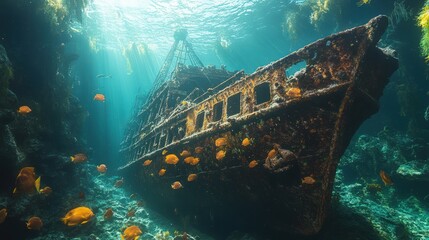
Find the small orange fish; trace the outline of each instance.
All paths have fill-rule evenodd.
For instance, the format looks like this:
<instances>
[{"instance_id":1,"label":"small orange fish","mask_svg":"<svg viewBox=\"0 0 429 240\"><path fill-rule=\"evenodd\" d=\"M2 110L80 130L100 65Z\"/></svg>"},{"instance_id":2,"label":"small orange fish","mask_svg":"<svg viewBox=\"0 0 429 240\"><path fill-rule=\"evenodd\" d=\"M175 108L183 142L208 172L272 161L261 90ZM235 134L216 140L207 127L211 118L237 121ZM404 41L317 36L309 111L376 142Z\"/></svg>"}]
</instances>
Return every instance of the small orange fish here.
<instances>
[{"instance_id":1,"label":"small orange fish","mask_svg":"<svg viewBox=\"0 0 429 240\"><path fill-rule=\"evenodd\" d=\"M180 154L180 156L185 158L191 156L191 153L189 151L185 150L183 150Z\"/></svg>"},{"instance_id":2,"label":"small orange fish","mask_svg":"<svg viewBox=\"0 0 429 240\"><path fill-rule=\"evenodd\" d=\"M200 154L202 153L204 149L201 147L196 147L195 149L195 153Z\"/></svg>"},{"instance_id":3,"label":"small orange fish","mask_svg":"<svg viewBox=\"0 0 429 240\"><path fill-rule=\"evenodd\" d=\"M122 178L118 180L117 180L114 185L114 186L118 188L122 186L124 182L124 179Z\"/></svg>"},{"instance_id":4,"label":"small orange fish","mask_svg":"<svg viewBox=\"0 0 429 240\"><path fill-rule=\"evenodd\" d=\"M27 229L34 230L40 230L42 228L43 224L42 220L38 217L31 217L28 221L26 225L27 225Z\"/></svg>"},{"instance_id":5,"label":"small orange fish","mask_svg":"<svg viewBox=\"0 0 429 240\"><path fill-rule=\"evenodd\" d=\"M97 101L99 101L104 102L105 100L105 96L102 94L96 94L93 99Z\"/></svg>"},{"instance_id":6,"label":"small orange fish","mask_svg":"<svg viewBox=\"0 0 429 240\"><path fill-rule=\"evenodd\" d=\"M165 148L162 152L162 155L164 155L168 153L168 152Z\"/></svg>"},{"instance_id":7,"label":"small orange fish","mask_svg":"<svg viewBox=\"0 0 429 240\"><path fill-rule=\"evenodd\" d=\"M315 183L317 181L311 176L307 176L302 179L302 184L308 184L310 185Z\"/></svg>"},{"instance_id":8,"label":"small orange fish","mask_svg":"<svg viewBox=\"0 0 429 240\"><path fill-rule=\"evenodd\" d=\"M178 163L179 162L179 158L174 154L168 154L165 158L165 162L168 164L174 164L174 165Z\"/></svg>"},{"instance_id":9,"label":"small orange fish","mask_svg":"<svg viewBox=\"0 0 429 240\"><path fill-rule=\"evenodd\" d=\"M5 220L7 216L7 210L8 209L4 208L0 210L0 224L2 224Z\"/></svg>"},{"instance_id":10,"label":"small orange fish","mask_svg":"<svg viewBox=\"0 0 429 240\"><path fill-rule=\"evenodd\" d=\"M106 173L107 169L107 166L104 164L102 164L96 167L98 172L101 173Z\"/></svg>"},{"instance_id":11,"label":"small orange fish","mask_svg":"<svg viewBox=\"0 0 429 240\"><path fill-rule=\"evenodd\" d=\"M385 186L392 185L393 185L393 183L390 177L385 171L381 170L380 170L379 174L382 180L385 185Z\"/></svg>"},{"instance_id":12,"label":"small orange fish","mask_svg":"<svg viewBox=\"0 0 429 240\"><path fill-rule=\"evenodd\" d=\"M130 209L127 214L127 218L128 216L130 218L135 216L135 210L134 209Z\"/></svg>"},{"instance_id":13,"label":"small orange fish","mask_svg":"<svg viewBox=\"0 0 429 240\"><path fill-rule=\"evenodd\" d=\"M191 162L190 161L190 165L197 165L200 161L200 159L198 158L193 158Z\"/></svg>"},{"instance_id":14,"label":"small orange fish","mask_svg":"<svg viewBox=\"0 0 429 240\"><path fill-rule=\"evenodd\" d=\"M139 236L143 234L143 232L137 226L133 225L125 229L123 234L121 236L121 240L136 240L140 237Z\"/></svg>"},{"instance_id":15,"label":"small orange fish","mask_svg":"<svg viewBox=\"0 0 429 240\"><path fill-rule=\"evenodd\" d=\"M166 169L160 169L158 173L160 177L161 176L162 176L166 173Z\"/></svg>"},{"instance_id":16,"label":"small orange fish","mask_svg":"<svg viewBox=\"0 0 429 240\"><path fill-rule=\"evenodd\" d=\"M137 206L142 207L144 204L144 202L142 201L138 201L137 204Z\"/></svg>"},{"instance_id":17,"label":"small orange fish","mask_svg":"<svg viewBox=\"0 0 429 240\"><path fill-rule=\"evenodd\" d=\"M108 220L112 218L113 214L113 212L112 208L108 208L105 213L104 215L104 219Z\"/></svg>"},{"instance_id":18,"label":"small orange fish","mask_svg":"<svg viewBox=\"0 0 429 240\"><path fill-rule=\"evenodd\" d=\"M190 164L192 163L190 162L192 162L194 157L190 156L188 158L187 156L184 160L185 163Z\"/></svg>"},{"instance_id":19,"label":"small orange fish","mask_svg":"<svg viewBox=\"0 0 429 240\"><path fill-rule=\"evenodd\" d=\"M28 106L22 106L16 111L21 115L26 115L32 111Z\"/></svg>"},{"instance_id":20,"label":"small orange fish","mask_svg":"<svg viewBox=\"0 0 429 240\"><path fill-rule=\"evenodd\" d=\"M16 182L15 187L13 191L13 194L26 193L33 193L34 191L39 192L40 188L40 183L41 179L40 177L36 179L35 170L34 172L34 167L25 167L20 170L20 172L16 178Z\"/></svg>"},{"instance_id":21,"label":"small orange fish","mask_svg":"<svg viewBox=\"0 0 429 240\"><path fill-rule=\"evenodd\" d=\"M91 209L90 209L86 207L78 207L69 211L61 221L68 226L75 226L81 224L85 224L88 222L95 216Z\"/></svg>"},{"instance_id":22,"label":"small orange fish","mask_svg":"<svg viewBox=\"0 0 429 240\"><path fill-rule=\"evenodd\" d=\"M287 96L292 97L301 97L301 90L298 88L290 88L286 93Z\"/></svg>"},{"instance_id":23,"label":"small orange fish","mask_svg":"<svg viewBox=\"0 0 429 240\"><path fill-rule=\"evenodd\" d=\"M48 186L45 187L41 189L40 190L39 192L44 195L46 195L46 196L51 194L52 193L52 189Z\"/></svg>"},{"instance_id":24,"label":"small orange fish","mask_svg":"<svg viewBox=\"0 0 429 240\"><path fill-rule=\"evenodd\" d=\"M179 181L174 182L172 185L171 183L171 188L176 190L184 187L182 185Z\"/></svg>"},{"instance_id":25,"label":"small orange fish","mask_svg":"<svg viewBox=\"0 0 429 240\"><path fill-rule=\"evenodd\" d=\"M252 160L248 165L249 168L253 168L257 166L258 164L259 163L255 160Z\"/></svg>"},{"instance_id":26,"label":"small orange fish","mask_svg":"<svg viewBox=\"0 0 429 240\"><path fill-rule=\"evenodd\" d=\"M270 150L267 156L268 159L271 159L275 157L278 153L279 152L275 149L271 149L273 150Z\"/></svg>"},{"instance_id":27,"label":"small orange fish","mask_svg":"<svg viewBox=\"0 0 429 240\"><path fill-rule=\"evenodd\" d=\"M217 160L221 160L225 157L226 153L226 151L222 150L218 151L216 154L216 158Z\"/></svg>"},{"instance_id":28,"label":"small orange fish","mask_svg":"<svg viewBox=\"0 0 429 240\"><path fill-rule=\"evenodd\" d=\"M197 174L189 174L187 178L187 181L190 182L191 182L197 179Z\"/></svg>"},{"instance_id":29,"label":"small orange fish","mask_svg":"<svg viewBox=\"0 0 429 240\"><path fill-rule=\"evenodd\" d=\"M145 160L143 164L143 166L147 166L151 164L152 162L152 160Z\"/></svg>"},{"instance_id":30,"label":"small orange fish","mask_svg":"<svg viewBox=\"0 0 429 240\"><path fill-rule=\"evenodd\" d=\"M227 145L227 139L223 137L216 139L215 142L215 146L218 147L224 146Z\"/></svg>"},{"instance_id":31,"label":"small orange fish","mask_svg":"<svg viewBox=\"0 0 429 240\"><path fill-rule=\"evenodd\" d=\"M70 157L71 161L74 163L81 163L87 160L87 156L86 155L82 153L77 153L79 154L75 154L75 155Z\"/></svg>"},{"instance_id":32,"label":"small orange fish","mask_svg":"<svg viewBox=\"0 0 429 240\"><path fill-rule=\"evenodd\" d=\"M249 138L245 137L247 138L243 139L242 144L242 146L246 147L250 145L251 144L251 140L250 142Z\"/></svg>"}]
</instances>

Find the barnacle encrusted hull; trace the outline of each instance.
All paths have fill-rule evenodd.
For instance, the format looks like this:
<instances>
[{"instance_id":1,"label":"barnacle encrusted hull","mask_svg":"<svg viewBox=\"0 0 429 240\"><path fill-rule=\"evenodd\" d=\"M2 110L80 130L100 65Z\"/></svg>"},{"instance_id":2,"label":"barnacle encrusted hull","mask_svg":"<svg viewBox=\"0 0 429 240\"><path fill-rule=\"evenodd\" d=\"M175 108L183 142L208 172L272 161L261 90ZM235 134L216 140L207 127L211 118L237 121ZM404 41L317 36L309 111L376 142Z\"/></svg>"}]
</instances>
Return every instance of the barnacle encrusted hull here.
<instances>
[{"instance_id":1,"label":"barnacle encrusted hull","mask_svg":"<svg viewBox=\"0 0 429 240\"><path fill-rule=\"evenodd\" d=\"M167 211L189 214L195 222L218 226L226 222L255 225L262 223L267 227L309 235L317 233L323 224L330 201L337 164L353 135L362 122L378 110L378 102L390 75L398 68L398 61L386 50L379 49L376 45L387 26L387 16L378 16L365 25L324 38L256 71L223 87L219 91L196 98L184 109L168 116L143 133L144 125L134 130L142 135L121 151L129 163L120 168L127 177L134 178L136 184L148 201ZM200 159L197 164L184 163L183 150L187 150L192 157ZM181 160L176 164L167 164L164 157L169 154L176 154ZM288 74L291 67L300 62L304 62L306 66L292 75ZM184 188L174 190L170 185L179 180ZM197 179L191 182L186 181L189 174L197 174ZM254 167L249 167L249 163L255 159L258 164ZM143 161L151 159L151 164L143 166ZM167 169L163 176L159 175L159 169ZM245 138L250 139L250 144L242 144Z\"/></svg>"}]
</instances>

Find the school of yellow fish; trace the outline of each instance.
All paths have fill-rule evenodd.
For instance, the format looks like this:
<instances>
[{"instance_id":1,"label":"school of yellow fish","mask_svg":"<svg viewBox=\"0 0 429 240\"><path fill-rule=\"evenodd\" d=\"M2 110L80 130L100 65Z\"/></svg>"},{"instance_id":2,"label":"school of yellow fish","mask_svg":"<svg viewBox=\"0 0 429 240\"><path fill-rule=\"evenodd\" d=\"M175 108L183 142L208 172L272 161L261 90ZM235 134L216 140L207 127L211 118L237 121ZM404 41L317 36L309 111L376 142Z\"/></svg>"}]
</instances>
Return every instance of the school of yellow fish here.
<instances>
[{"instance_id":1,"label":"school of yellow fish","mask_svg":"<svg viewBox=\"0 0 429 240\"><path fill-rule=\"evenodd\" d=\"M187 149L182 150L179 155L172 153L167 154L169 151L166 149L162 149L162 154L164 157L164 162L169 165L177 165L180 161L178 155L183 159L183 162L192 166L196 165L200 162L200 158L193 156L191 150ZM214 144L218 150L216 153L215 158L220 161L226 157L227 153L226 148L228 145L228 139L225 137L220 137L215 140ZM255 139L246 137L241 142L242 147L246 148L250 146ZM175 190L181 189L184 187L180 181L176 181L171 184L171 188ZM198 173L192 173L187 176L187 181L190 182L196 181L198 177ZM254 168L259 165L257 160L253 160L248 163L248 168ZM194 148L194 154L200 154L204 152L204 148L199 146ZM166 168L162 168L158 171L158 175L161 177L165 175L167 171ZM150 165L154 161L150 160L145 160L142 165L146 167ZM273 157L277 154L277 150L273 149L268 154L269 157ZM155 176L151 172L150 176Z\"/></svg>"}]
</instances>

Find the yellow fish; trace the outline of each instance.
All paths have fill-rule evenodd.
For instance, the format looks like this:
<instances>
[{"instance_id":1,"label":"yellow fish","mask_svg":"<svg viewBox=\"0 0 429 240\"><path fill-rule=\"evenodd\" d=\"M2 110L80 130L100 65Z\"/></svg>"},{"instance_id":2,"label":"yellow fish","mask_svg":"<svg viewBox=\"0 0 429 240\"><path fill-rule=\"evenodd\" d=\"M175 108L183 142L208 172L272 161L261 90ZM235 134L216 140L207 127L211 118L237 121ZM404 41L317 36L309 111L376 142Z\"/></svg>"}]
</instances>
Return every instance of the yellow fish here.
<instances>
[{"instance_id":1,"label":"yellow fish","mask_svg":"<svg viewBox=\"0 0 429 240\"><path fill-rule=\"evenodd\" d=\"M168 154L166 153L169 152L165 149L162 151L162 155Z\"/></svg>"},{"instance_id":2,"label":"yellow fish","mask_svg":"<svg viewBox=\"0 0 429 240\"><path fill-rule=\"evenodd\" d=\"M38 217L31 217L26 224L27 228L27 229L32 230L40 230L42 228L43 224L42 220Z\"/></svg>"},{"instance_id":3,"label":"yellow fish","mask_svg":"<svg viewBox=\"0 0 429 240\"><path fill-rule=\"evenodd\" d=\"M191 156L191 153L189 151L185 150L183 150L180 154L181 157L186 157L184 158Z\"/></svg>"},{"instance_id":4,"label":"yellow fish","mask_svg":"<svg viewBox=\"0 0 429 240\"><path fill-rule=\"evenodd\" d=\"M82 153L77 153L79 154L75 154L75 155L70 157L71 161L74 163L79 163L83 162L87 160L87 156L86 155Z\"/></svg>"},{"instance_id":5,"label":"yellow fish","mask_svg":"<svg viewBox=\"0 0 429 240\"><path fill-rule=\"evenodd\" d=\"M93 99L97 101L101 101L104 102L105 100L105 96L102 94L96 94Z\"/></svg>"},{"instance_id":6,"label":"yellow fish","mask_svg":"<svg viewBox=\"0 0 429 240\"><path fill-rule=\"evenodd\" d=\"M255 160L253 160L249 163L248 167L251 168L253 168L257 166L258 164L259 163Z\"/></svg>"},{"instance_id":7,"label":"yellow fish","mask_svg":"<svg viewBox=\"0 0 429 240\"><path fill-rule=\"evenodd\" d=\"M221 160L225 157L226 153L226 151L222 150L218 151L216 154L216 158L217 160Z\"/></svg>"},{"instance_id":8,"label":"yellow fish","mask_svg":"<svg viewBox=\"0 0 429 240\"><path fill-rule=\"evenodd\" d=\"M200 154L202 153L204 149L202 148L204 147L196 147L195 149L195 153Z\"/></svg>"},{"instance_id":9,"label":"yellow fish","mask_svg":"<svg viewBox=\"0 0 429 240\"><path fill-rule=\"evenodd\" d=\"M123 234L121 236L121 240L136 240L140 237L139 236L143 234L143 233L140 229L140 228L134 225L125 229Z\"/></svg>"},{"instance_id":10,"label":"yellow fish","mask_svg":"<svg viewBox=\"0 0 429 240\"><path fill-rule=\"evenodd\" d=\"M190 156L191 157L186 157L184 160L185 163L190 164L193 162L194 157Z\"/></svg>"},{"instance_id":11,"label":"yellow fish","mask_svg":"<svg viewBox=\"0 0 429 240\"><path fill-rule=\"evenodd\" d=\"M191 160L190 165L197 165L199 163L200 159L198 158L192 158L192 162Z\"/></svg>"},{"instance_id":12,"label":"yellow fish","mask_svg":"<svg viewBox=\"0 0 429 240\"><path fill-rule=\"evenodd\" d=\"M250 145L251 144L251 140L250 142L249 138L245 138L244 140L243 138L242 145L242 146L246 147Z\"/></svg>"},{"instance_id":13,"label":"yellow fish","mask_svg":"<svg viewBox=\"0 0 429 240\"><path fill-rule=\"evenodd\" d=\"M168 164L174 164L174 165L178 163L179 162L179 158L174 154L170 154L165 157L165 162Z\"/></svg>"},{"instance_id":14,"label":"yellow fish","mask_svg":"<svg viewBox=\"0 0 429 240\"><path fill-rule=\"evenodd\" d=\"M19 114L24 115L25 115L31 112L32 110L27 106L21 106L17 111Z\"/></svg>"},{"instance_id":15,"label":"yellow fish","mask_svg":"<svg viewBox=\"0 0 429 240\"><path fill-rule=\"evenodd\" d=\"M183 188L182 184L178 181L174 182L172 185L171 183L171 188L175 190L182 188Z\"/></svg>"},{"instance_id":16,"label":"yellow fish","mask_svg":"<svg viewBox=\"0 0 429 240\"><path fill-rule=\"evenodd\" d=\"M159 170L159 174L158 172L159 176L163 176L166 172L166 169L163 169Z\"/></svg>"},{"instance_id":17,"label":"yellow fish","mask_svg":"<svg viewBox=\"0 0 429 240\"><path fill-rule=\"evenodd\" d=\"M101 165L96 166L98 172L101 173L106 173L107 169L107 166L105 164L101 164Z\"/></svg>"},{"instance_id":18,"label":"yellow fish","mask_svg":"<svg viewBox=\"0 0 429 240\"><path fill-rule=\"evenodd\" d=\"M277 155L278 151L275 149L271 149L273 150L270 150L267 156L268 159L272 159L273 158Z\"/></svg>"},{"instance_id":19,"label":"yellow fish","mask_svg":"<svg viewBox=\"0 0 429 240\"><path fill-rule=\"evenodd\" d=\"M81 224L81 225L86 223L89 221L95 216L91 209L90 209L86 207L78 207L69 211L61 221L68 226L75 226Z\"/></svg>"},{"instance_id":20,"label":"yellow fish","mask_svg":"<svg viewBox=\"0 0 429 240\"><path fill-rule=\"evenodd\" d=\"M385 185L385 186L392 185L393 185L393 183L390 177L385 171L381 170L379 173L380 176L382 180Z\"/></svg>"},{"instance_id":21,"label":"yellow fish","mask_svg":"<svg viewBox=\"0 0 429 240\"><path fill-rule=\"evenodd\" d=\"M39 192L40 188L40 183L41 177L40 177L36 179L35 170L34 172L34 167L25 167L20 170L20 172L16 178L16 182L15 187L13 191L14 194L19 193L32 193L35 191Z\"/></svg>"},{"instance_id":22,"label":"yellow fish","mask_svg":"<svg viewBox=\"0 0 429 240\"><path fill-rule=\"evenodd\" d=\"M197 175L195 174L189 174L188 178L187 176L187 181L190 182L191 182L197 179Z\"/></svg>"},{"instance_id":23,"label":"yellow fish","mask_svg":"<svg viewBox=\"0 0 429 240\"><path fill-rule=\"evenodd\" d=\"M219 138L215 140L215 146L218 147L224 146L227 145L227 139L222 137L223 138Z\"/></svg>"},{"instance_id":24,"label":"yellow fish","mask_svg":"<svg viewBox=\"0 0 429 240\"><path fill-rule=\"evenodd\" d=\"M152 162L152 160L146 160L145 162L144 160L143 166L147 166L151 164Z\"/></svg>"},{"instance_id":25,"label":"yellow fish","mask_svg":"<svg viewBox=\"0 0 429 240\"><path fill-rule=\"evenodd\" d=\"M308 184L310 185L315 183L317 181L311 176L307 176L302 179L302 184Z\"/></svg>"}]
</instances>

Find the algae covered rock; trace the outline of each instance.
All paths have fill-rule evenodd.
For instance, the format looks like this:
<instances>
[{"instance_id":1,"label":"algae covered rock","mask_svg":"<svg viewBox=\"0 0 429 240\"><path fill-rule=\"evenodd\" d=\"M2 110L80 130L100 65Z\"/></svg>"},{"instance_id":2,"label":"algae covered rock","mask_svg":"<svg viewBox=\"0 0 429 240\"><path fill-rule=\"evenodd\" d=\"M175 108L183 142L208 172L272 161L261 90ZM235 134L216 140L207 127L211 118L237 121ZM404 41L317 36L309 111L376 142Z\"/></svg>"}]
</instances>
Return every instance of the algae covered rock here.
<instances>
[{"instance_id":1,"label":"algae covered rock","mask_svg":"<svg viewBox=\"0 0 429 240\"><path fill-rule=\"evenodd\" d=\"M411 161L406 163L402 164L397 168L396 172L398 176L406 180L413 181L429 181L429 166L425 163L417 161Z\"/></svg>"},{"instance_id":2,"label":"algae covered rock","mask_svg":"<svg viewBox=\"0 0 429 240\"><path fill-rule=\"evenodd\" d=\"M1 45L0 46L0 107L4 107L7 94L8 90L9 82L13 75L11 64L7 55L5 48Z\"/></svg>"}]
</instances>

